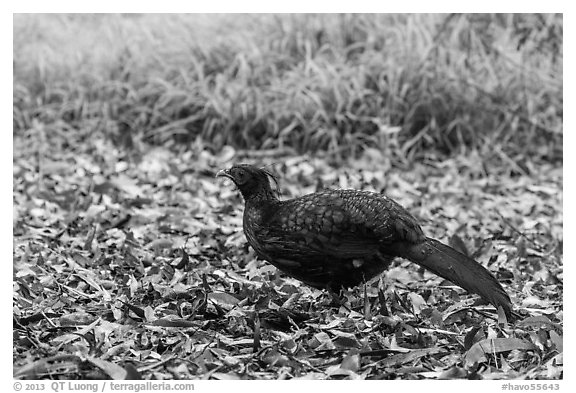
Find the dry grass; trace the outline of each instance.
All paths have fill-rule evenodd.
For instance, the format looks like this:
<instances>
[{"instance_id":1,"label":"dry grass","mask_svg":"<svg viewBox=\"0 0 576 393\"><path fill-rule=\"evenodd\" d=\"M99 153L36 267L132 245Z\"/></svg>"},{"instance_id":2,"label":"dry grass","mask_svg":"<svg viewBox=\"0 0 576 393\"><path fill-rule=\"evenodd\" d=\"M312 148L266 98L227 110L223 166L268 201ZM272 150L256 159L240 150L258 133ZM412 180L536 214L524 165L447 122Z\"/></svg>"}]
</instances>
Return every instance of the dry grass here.
<instances>
[{"instance_id":1,"label":"dry grass","mask_svg":"<svg viewBox=\"0 0 576 393\"><path fill-rule=\"evenodd\" d=\"M488 161L497 158L521 166L525 156L538 157L557 162L562 160L562 15L443 15L439 14L301 15L23 15L14 16L14 132L30 129L38 122L49 128L74 129L89 133L104 132L117 138L127 135L157 143L186 143L197 140L216 150L227 144L240 148L292 148L300 152L321 150L338 157L353 156L369 147L402 161L443 153L465 152L479 148Z\"/></svg>"}]
</instances>

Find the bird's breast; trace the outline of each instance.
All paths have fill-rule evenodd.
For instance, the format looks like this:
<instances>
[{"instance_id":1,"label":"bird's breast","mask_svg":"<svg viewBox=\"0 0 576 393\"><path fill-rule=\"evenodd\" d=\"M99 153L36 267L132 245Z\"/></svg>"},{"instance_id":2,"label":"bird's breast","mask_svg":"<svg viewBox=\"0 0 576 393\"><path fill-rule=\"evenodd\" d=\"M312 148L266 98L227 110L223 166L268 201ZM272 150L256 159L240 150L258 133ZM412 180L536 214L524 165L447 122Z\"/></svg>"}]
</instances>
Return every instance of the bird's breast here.
<instances>
[{"instance_id":1,"label":"bird's breast","mask_svg":"<svg viewBox=\"0 0 576 393\"><path fill-rule=\"evenodd\" d=\"M255 249L257 253L261 254L261 249L260 242L258 238L258 232L262 225L263 218L261 209L246 207L243 218L243 227L245 235L249 244Z\"/></svg>"}]
</instances>

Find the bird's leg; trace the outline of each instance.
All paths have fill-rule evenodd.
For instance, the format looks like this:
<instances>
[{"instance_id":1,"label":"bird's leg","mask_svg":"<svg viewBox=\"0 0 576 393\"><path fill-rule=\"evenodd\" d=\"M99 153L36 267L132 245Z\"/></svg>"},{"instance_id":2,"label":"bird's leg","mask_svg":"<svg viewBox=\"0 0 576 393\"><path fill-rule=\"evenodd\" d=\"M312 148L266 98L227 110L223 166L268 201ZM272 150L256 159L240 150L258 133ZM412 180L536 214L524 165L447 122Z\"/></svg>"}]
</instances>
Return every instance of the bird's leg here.
<instances>
[{"instance_id":1,"label":"bird's leg","mask_svg":"<svg viewBox=\"0 0 576 393\"><path fill-rule=\"evenodd\" d=\"M335 305L339 306L343 303L341 298L329 285L326 289L331 299L331 305Z\"/></svg>"},{"instance_id":2,"label":"bird's leg","mask_svg":"<svg viewBox=\"0 0 576 393\"><path fill-rule=\"evenodd\" d=\"M346 304L346 299L342 294L344 290L343 288L338 295L334 290L333 290L331 286L327 285L326 289L331 299L331 301L330 306L335 307L343 307L347 310L350 311L350 307Z\"/></svg>"}]
</instances>

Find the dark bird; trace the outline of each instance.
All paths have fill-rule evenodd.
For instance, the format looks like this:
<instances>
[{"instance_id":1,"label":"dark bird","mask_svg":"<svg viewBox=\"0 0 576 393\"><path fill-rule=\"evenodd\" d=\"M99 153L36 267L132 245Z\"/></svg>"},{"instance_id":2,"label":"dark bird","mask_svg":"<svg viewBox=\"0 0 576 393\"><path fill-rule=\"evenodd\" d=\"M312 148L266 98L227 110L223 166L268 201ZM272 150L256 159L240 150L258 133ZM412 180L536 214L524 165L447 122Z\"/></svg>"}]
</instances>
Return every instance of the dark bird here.
<instances>
[{"instance_id":1,"label":"dark bird","mask_svg":"<svg viewBox=\"0 0 576 393\"><path fill-rule=\"evenodd\" d=\"M372 192L353 190L326 190L283 201L279 200L277 192L272 189L270 179L277 182L275 176L268 170L241 163L216 174L231 179L239 189L245 201L243 228L247 239L259 257L269 262L285 273L315 288L337 291L344 287L352 287L369 280L387 269L395 257L405 258L458 285L468 291L477 294L497 308L501 306L508 319L513 311L509 296L491 273L475 260L434 239L426 237L416 219L400 205L384 195Z\"/></svg>"}]
</instances>

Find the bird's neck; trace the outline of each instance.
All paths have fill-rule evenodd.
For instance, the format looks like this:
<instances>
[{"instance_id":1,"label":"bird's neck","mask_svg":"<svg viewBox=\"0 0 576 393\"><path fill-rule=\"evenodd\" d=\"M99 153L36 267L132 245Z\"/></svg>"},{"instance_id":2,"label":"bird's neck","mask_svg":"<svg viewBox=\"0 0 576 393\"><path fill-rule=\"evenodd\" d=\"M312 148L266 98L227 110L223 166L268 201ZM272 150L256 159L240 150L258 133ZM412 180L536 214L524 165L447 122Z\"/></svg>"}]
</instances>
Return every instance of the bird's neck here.
<instances>
[{"instance_id":1,"label":"bird's neck","mask_svg":"<svg viewBox=\"0 0 576 393\"><path fill-rule=\"evenodd\" d=\"M256 206L269 203L273 203L278 201L276 194L269 188L257 188L259 189L254 189L243 191L242 190L242 194L247 205Z\"/></svg>"},{"instance_id":2,"label":"bird's neck","mask_svg":"<svg viewBox=\"0 0 576 393\"><path fill-rule=\"evenodd\" d=\"M277 209L277 205L282 204L273 192L269 190L266 192L265 191L251 194L247 197L245 195L245 207L243 217L243 228L248 241L254 249L259 250L259 245L257 232Z\"/></svg>"}]
</instances>

